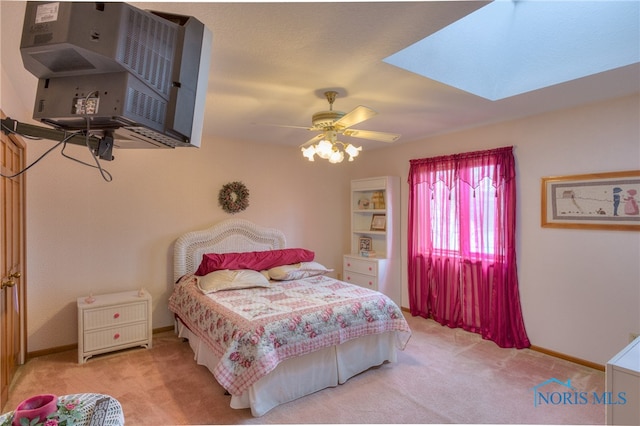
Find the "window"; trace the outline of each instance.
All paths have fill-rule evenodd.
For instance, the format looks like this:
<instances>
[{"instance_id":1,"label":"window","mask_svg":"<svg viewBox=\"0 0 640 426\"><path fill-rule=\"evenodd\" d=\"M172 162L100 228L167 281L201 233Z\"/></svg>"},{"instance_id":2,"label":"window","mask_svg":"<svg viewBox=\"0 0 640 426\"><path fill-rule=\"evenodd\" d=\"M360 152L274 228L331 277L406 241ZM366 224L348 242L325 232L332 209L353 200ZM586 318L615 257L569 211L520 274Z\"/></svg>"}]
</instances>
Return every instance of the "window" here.
<instances>
[{"instance_id":1,"label":"window","mask_svg":"<svg viewBox=\"0 0 640 426\"><path fill-rule=\"evenodd\" d=\"M409 176L408 267L409 301L411 313L433 319L445 325L479 333L485 338L495 341L501 347L528 347L529 343L524 327L519 299L515 247L515 164L511 147L500 149L424 159L411 160Z\"/></svg>"},{"instance_id":2,"label":"window","mask_svg":"<svg viewBox=\"0 0 640 426\"><path fill-rule=\"evenodd\" d=\"M456 190L449 191L445 184L441 181L435 183L430 201L430 209L433 215L430 230L433 249L442 252L458 252L463 250L476 258L481 258L484 254L491 255L495 254L495 227L497 210L496 201L496 191L489 178L478 181L478 187L466 191ZM467 205L469 209L462 217L458 207L462 204ZM470 202L476 198L486 200L481 203ZM461 204L460 197L472 197ZM477 168L472 172L477 173ZM461 235L462 231L467 235Z\"/></svg>"}]
</instances>

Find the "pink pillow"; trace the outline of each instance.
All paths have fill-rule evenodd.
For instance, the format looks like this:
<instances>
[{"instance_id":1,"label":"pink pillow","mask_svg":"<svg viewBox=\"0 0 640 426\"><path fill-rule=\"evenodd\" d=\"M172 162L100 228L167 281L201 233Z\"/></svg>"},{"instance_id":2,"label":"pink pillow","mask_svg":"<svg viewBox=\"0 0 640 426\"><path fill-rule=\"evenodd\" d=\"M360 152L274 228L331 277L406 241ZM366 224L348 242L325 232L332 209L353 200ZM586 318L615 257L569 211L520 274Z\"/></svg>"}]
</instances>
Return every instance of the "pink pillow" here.
<instances>
[{"instance_id":1,"label":"pink pillow","mask_svg":"<svg viewBox=\"0 0 640 426\"><path fill-rule=\"evenodd\" d=\"M212 253L203 255L202 261L195 275L200 276L206 275L217 270L235 270L246 269L260 271L272 268L278 266L313 261L315 255L314 251L298 248L285 249L237 253L228 253L224 254Z\"/></svg>"}]
</instances>

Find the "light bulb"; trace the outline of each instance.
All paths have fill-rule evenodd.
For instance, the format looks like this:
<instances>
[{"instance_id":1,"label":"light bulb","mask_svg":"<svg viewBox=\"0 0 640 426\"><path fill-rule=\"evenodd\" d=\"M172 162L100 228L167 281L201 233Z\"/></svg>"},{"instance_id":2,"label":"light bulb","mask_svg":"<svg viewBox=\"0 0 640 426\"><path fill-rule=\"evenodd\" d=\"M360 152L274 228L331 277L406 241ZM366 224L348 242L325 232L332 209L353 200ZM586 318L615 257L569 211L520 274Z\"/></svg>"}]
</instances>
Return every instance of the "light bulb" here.
<instances>
[{"instance_id":1,"label":"light bulb","mask_svg":"<svg viewBox=\"0 0 640 426\"><path fill-rule=\"evenodd\" d=\"M314 161L314 155L316 154L316 150L314 146L310 146L306 148L302 147L301 150L305 158L308 158L309 161Z\"/></svg>"},{"instance_id":2,"label":"light bulb","mask_svg":"<svg viewBox=\"0 0 640 426\"><path fill-rule=\"evenodd\" d=\"M322 140L316 145L315 150L316 148L316 154L322 158L325 159L329 159L332 154L333 150L333 144L327 140Z\"/></svg>"},{"instance_id":3,"label":"light bulb","mask_svg":"<svg viewBox=\"0 0 640 426\"><path fill-rule=\"evenodd\" d=\"M349 161L353 161L353 158L359 155L359 153L362 149L362 147L357 147L357 148L351 144L348 144L345 149L345 152L350 156Z\"/></svg>"},{"instance_id":4,"label":"light bulb","mask_svg":"<svg viewBox=\"0 0 640 426\"><path fill-rule=\"evenodd\" d=\"M334 164L342 162L344 158L344 154L343 152L336 149L331 154L329 158L329 162Z\"/></svg>"}]
</instances>

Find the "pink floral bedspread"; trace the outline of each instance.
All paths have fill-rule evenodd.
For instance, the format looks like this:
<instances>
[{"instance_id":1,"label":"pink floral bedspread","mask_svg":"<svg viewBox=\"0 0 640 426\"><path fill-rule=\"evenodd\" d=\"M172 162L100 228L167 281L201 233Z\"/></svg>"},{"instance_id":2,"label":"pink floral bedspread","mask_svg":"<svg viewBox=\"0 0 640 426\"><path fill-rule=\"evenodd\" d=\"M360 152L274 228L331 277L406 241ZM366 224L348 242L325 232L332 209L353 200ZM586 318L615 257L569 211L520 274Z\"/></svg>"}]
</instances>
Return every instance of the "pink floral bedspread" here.
<instances>
[{"instance_id":1,"label":"pink floral bedspread","mask_svg":"<svg viewBox=\"0 0 640 426\"><path fill-rule=\"evenodd\" d=\"M203 340L220 360L213 373L220 384L233 395L238 395L271 371L283 360L347 341L361 336L392 331L398 331L397 348L403 350L412 333L398 306L385 295L322 275L299 280L276 282L268 288L259 288L222 291L205 295L195 285L195 277L190 275L184 277L177 283L169 301L169 307L189 329Z\"/></svg>"}]
</instances>

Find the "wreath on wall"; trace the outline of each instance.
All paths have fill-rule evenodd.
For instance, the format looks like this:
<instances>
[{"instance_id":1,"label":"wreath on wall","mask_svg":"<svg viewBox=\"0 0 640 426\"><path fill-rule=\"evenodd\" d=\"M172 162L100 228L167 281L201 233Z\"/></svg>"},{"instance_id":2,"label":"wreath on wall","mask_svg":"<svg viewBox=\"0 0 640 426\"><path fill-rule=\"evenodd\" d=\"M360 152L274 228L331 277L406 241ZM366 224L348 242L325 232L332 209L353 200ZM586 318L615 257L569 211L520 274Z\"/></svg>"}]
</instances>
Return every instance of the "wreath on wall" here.
<instances>
[{"instance_id":1,"label":"wreath on wall","mask_svg":"<svg viewBox=\"0 0 640 426\"><path fill-rule=\"evenodd\" d=\"M235 181L223 185L218 196L218 200L220 205L225 212L233 214L245 210L249 204L249 191L243 183L239 181Z\"/></svg>"}]
</instances>

